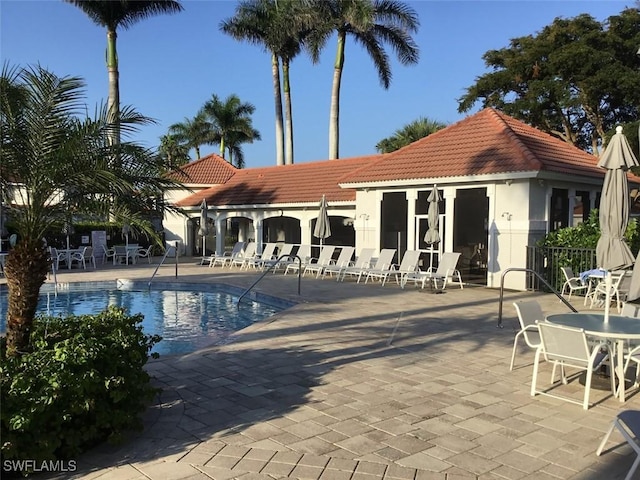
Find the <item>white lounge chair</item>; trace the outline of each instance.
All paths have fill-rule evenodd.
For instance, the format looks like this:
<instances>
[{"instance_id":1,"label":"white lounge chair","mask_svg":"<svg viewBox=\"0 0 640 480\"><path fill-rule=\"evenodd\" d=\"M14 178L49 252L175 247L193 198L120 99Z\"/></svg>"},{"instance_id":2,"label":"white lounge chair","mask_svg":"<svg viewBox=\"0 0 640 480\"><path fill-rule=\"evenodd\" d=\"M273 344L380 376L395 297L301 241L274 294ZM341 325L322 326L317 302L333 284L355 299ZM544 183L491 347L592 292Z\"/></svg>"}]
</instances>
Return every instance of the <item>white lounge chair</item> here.
<instances>
[{"instance_id":1,"label":"white lounge chair","mask_svg":"<svg viewBox=\"0 0 640 480\"><path fill-rule=\"evenodd\" d=\"M356 258L355 262L341 269L336 280L340 281L344 281L344 278L348 275L356 276L360 277L363 271L364 271L371 266L371 260L376 250L372 248L363 248L360 253Z\"/></svg>"},{"instance_id":2,"label":"white lounge chair","mask_svg":"<svg viewBox=\"0 0 640 480\"><path fill-rule=\"evenodd\" d=\"M241 255L244 250L245 246L245 241L237 241L234 245L231 251L218 256L219 255L212 256L209 265L211 267L218 265L222 267L231 262L235 258L240 255Z\"/></svg>"},{"instance_id":3,"label":"white lounge chair","mask_svg":"<svg viewBox=\"0 0 640 480\"><path fill-rule=\"evenodd\" d=\"M288 256L292 253L294 245L292 244L284 243L278 250L273 261L265 261L262 266L263 269L268 268L272 268L274 273L280 268L286 268L287 263L292 259Z\"/></svg>"},{"instance_id":4,"label":"white lounge chair","mask_svg":"<svg viewBox=\"0 0 640 480\"><path fill-rule=\"evenodd\" d=\"M249 242L246 246L242 254L235 256L229 263L230 267L237 266L241 269L248 268L249 264L255 260L257 253L256 254L257 246L256 242Z\"/></svg>"},{"instance_id":5,"label":"white lounge chair","mask_svg":"<svg viewBox=\"0 0 640 480\"><path fill-rule=\"evenodd\" d=\"M381 270L369 270L365 279L365 285L371 277L371 279L377 278L382 281L382 286L384 286L387 280L391 275L395 276L397 283L400 283L400 278L404 275L415 273L418 269L418 264L420 256L420 251L416 250L406 250L399 265L391 264Z\"/></svg>"},{"instance_id":6,"label":"white lounge chair","mask_svg":"<svg viewBox=\"0 0 640 480\"><path fill-rule=\"evenodd\" d=\"M393 264L393 259L396 254L396 249L382 249L378 257L372 267L363 269L358 276L358 284L364 275L365 279L365 284L370 272L376 273L377 272L384 272L388 270Z\"/></svg>"},{"instance_id":7,"label":"white lounge chair","mask_svg":"<svg viewBox=\"0 0 640 480\"><path fill-rule=\"evenodd\" d=\"M326 245L321 248L320 254L317 259L313 259L309 262L304 265L303 274L304 276L308 273L316 273L316 279L321 275L325 268L331 264L333 260L332 261L333 254L335 250L335 246L330 245Z\"/></svg>"},{"instance_id":8,"label":"white lounge chair","mask_svg":"<svg viewBox=\"0 0 640 480\"><path fill-rule=\"evenodd\" d=\"M519 319L520 329L515 335L511 360L510 367L510 371L513 370L518 338L522 335L527 346L533 349L537 349L541 343L539 330L537 322L543 322L545 317L540 305L537 300L521 300L513 303Z\"/></svg>"},{"instance_id":9,"label":"white lounge chair","mask_svg":"<svg viewBox=\"0 0 640 480\"><path fill-rule=\"evenodd\" d=\"M261 253L256 253L253 259L248 262L247 267L263 268L266 262L275 260L275 254L277 247L277 243L273 242L269 242L264 244Z\"/></svg>"},{"instance_id":10,"label":"white lounge chair","mask_svg":"<svg viewBox=\"0 0 640 480\"><path fill-rule=\"evenodd\" d=\"M420 282L422 289L428 281L438 290L438 282L442 282L442 289L446 288L446 286L450 279L459 283L461 289L464 288L460 273L457 269L457 264L461 254L458 252L444 252L441 257L437 267L435 270L430 266L426 272L419 272L404 276L404 283L412 279L417 284Z\"/></svg>"},{"instance_id":11,"label":"white lounge chair","mask_svg":"<svg viewBox=\"0 0 640 480\"><path fill-rule=\"evenodd\" d=\"M286 260L283 265L285 269L284 274L285 275L291 271L298 271L299 268L309 262L311 258L311 244L301 244L293 256ZM294 258L297 256L299 258Z\"/></svg>"},{"instance_id":12,"label":"white lounge chair","mask_svg":"<svg viewBox=\"0 0 640 480\"><path fill-rule=\"evenodd\" d=\"M330 274L335 273L339 276L343 268L348 267L351 263L353 255L355 251L355 247L342 247L339 254L338 258L329 265L324 268L322 272L322 279L327 274L332 275Z\"/></svg>"}]
</instances>

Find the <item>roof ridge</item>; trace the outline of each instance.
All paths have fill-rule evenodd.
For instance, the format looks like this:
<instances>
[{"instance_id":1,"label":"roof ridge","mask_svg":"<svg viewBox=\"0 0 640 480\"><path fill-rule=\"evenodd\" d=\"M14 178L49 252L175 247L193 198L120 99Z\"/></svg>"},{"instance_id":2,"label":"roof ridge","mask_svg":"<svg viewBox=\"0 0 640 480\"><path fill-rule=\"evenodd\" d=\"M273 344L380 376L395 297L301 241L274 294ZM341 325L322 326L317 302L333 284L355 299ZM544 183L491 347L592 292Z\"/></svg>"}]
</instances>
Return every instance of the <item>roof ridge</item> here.
<instances>
[{"instance_id":1,"label":"roof ridge","mask_svg":"<svg viewBox=\"0 0 640 480\"><path fill-rule=\"evenodd\" d=\"M527 129L533 129L535 128L527 124L491 107L487 107L485 110L487 115L498 124L504 126L504 132L511 141L516 144L519 150L527 161L531 164L532 169L541 170L544 168L544 164L538 159L522 141L513 129L508 120L518 122Z\"/></svg>"}]
</instances>

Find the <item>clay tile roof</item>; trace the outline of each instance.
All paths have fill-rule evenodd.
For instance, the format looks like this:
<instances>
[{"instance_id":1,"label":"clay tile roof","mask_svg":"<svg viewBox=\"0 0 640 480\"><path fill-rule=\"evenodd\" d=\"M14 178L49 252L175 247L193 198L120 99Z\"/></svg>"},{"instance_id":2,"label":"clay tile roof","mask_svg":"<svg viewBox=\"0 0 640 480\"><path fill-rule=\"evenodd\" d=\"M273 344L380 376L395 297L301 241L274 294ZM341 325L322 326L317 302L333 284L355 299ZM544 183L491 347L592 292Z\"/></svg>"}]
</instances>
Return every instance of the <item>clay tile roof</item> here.
<instances>
[{"instance_id":1,"label":"clay tile roof","mask_svg":"<svg viewBox=\"0 0 640 480\"><path fill-rule=\"evenodd\" d=\"M201 184L208 185L225 183L239 170L217 154L211 154L189 163L180 168L179 172L173 172L169 175L172 179L181 181L186 184Z\"/></svg>"},{"instance_id":2,"label":"clay tile roof","mask_svg":"<svg viewBox=\"0 0 640 480\"><path fill-rule=\"evenodd\" d=\"M197 206L205 198L208 204L220 206L233 205L273 204L292 203L318 203L324 193L328 202L355 201L356 190L341 188L339 184L345 175L378 159L382 155L371 155L345 159L256 168L237 169L232 177L224 184L205 189L177 202L177 206Z\"/></svg>"},{"instance_id":3,"label":"clay tile roof","mask_svg":"<svg viewBox=\"0 0 640 480\"><path fill-rule=\"evenodd\" d=\"M533 171L546 171L600 177L604 176L604 170L596 166L596 157L492 108L487 108L431 135L387 155L368 167L362 168L343 179L344 183L381 182L414 179L450 177Z\"/></svg>"}]
</instances>

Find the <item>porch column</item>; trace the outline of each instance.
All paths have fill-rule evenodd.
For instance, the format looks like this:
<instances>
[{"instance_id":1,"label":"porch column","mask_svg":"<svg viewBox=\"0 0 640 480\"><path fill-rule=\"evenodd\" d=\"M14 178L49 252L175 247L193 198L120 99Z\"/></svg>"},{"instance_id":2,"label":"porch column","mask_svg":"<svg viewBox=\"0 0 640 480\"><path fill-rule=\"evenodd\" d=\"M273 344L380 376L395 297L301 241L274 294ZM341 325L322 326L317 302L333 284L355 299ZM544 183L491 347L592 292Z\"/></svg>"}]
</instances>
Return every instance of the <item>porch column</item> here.
<instances>
[{"instance_id":1,"label":"porch column","mask_svg":"<svg viewBox=\"0 0 640 480\"><path fill-rule=\"evenodd\" d=\"M454 215L456 192L456 187L443 187L443 198L445 201L445 237L443 240L443 252L453 252Z\"/></svg>"},{"instance_id":2,"label":"porch column","mask_svg":"<svg viewBox=\"0 0 640 480\"><path fill-rule=\"evenodd\" d=\"M569 214L568 222L568 226L573 228L574 224L574 211L576 203L576 192L575 188L568 188L568 216Z\"/></svg>"},{"instance_id":3,"label":"porch column","mask_svg":"<svg viewBox=\"0 0 640 480\"><path fill-rule=\"evenodd\" d=\"M225 246L226 226L227 222L226 218L221 218L223 219L218 219L214 222L216 231L216 255L222 255L224 252Z\"/></svg>"},{"instance_id":4,"label":"porch column","mask_svg":"<svg viewBox=\"0 0 640 480\"><path fill-rule=\"evenodd\" d=\"M314 238L312 235L311 226L312 219L317 217L309 218L307 213L303 211L303 215L300 219L301 241L300 239L301 244L313 244Z\"/></svg>"},{"instance_id":5,"label":"porch column","mask_svg":"<svg viewBox=\"0 0 640 480\"><path fill-rule=\"evenodd\" d=\"M406 192L407 206L407 250L414 250L417 248L416 243L416 220L415 218L416 214L416 210L417 190L413 189Z\"/></svg>"},{"instance_id":6,"label":"porch column","mask_svg":"<svg viewBox=\"0 0 640 480\"><path fill-rule=\"evenodd\" d=\"M254 224L256 247L257 247L256 252L259 254L261 254L263 250L263 224L262 220L258 220L254 218L253 222Z\"/></svg>"}]
</instances>

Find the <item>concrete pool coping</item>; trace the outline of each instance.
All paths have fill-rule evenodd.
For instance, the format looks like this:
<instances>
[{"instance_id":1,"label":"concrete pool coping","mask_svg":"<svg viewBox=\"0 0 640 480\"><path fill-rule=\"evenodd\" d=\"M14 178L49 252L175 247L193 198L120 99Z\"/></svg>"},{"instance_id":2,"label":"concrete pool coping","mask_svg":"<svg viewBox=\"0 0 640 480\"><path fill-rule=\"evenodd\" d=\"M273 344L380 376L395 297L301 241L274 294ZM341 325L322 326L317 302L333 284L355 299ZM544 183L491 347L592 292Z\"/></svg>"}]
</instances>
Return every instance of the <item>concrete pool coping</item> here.
<instances>
[{"instance_id":1,"label":"concrete pool coping","mask_svg":"<svg viewBox=\"0 0 640 480\"><path fill-rule=\"evenodd\" d=\"M393 283L384 286L303 278L300 297L295 294L297 278L279 273L256 286L259 291L282 298L296 298L300 303L270 321L259 323L236 334L234 343L205 349L180 357L167 357L150 361L147 368L164 391L144 415L145 430L119 447L103 445L78 458L80 472L52 478L176 479L281 478L374 480L379 478L416 479L623 479L634 458L626 446L596 458L595 451L611 420L621 410L640 407L639 395L634 395L623 405L600 390L591 392L595 405L585 412L578 406L550 398L529 396L533 352L522 348L516 358L516 369L508 372L516 324L513 300L536 297L547 313L567 311L555 296L525 292L505 292L504 329L497 328L498 291L481 287L448 288L442 296L411 288L403 290ZM192 260L181 263L177 280L171 265L160 267L158 279L163 282L221 282L247 288L256 278L255 271L203 267ZM100 267L96 270L62 272L57 279L72 282L113 277L147 279L156 266ZM566 394L580 397L583 387L575 382L563 388ZM544 364L541 378L548 380L550 368ZM580 296L571 303L584 310Z\"/></svg>"}]
</instances>

